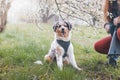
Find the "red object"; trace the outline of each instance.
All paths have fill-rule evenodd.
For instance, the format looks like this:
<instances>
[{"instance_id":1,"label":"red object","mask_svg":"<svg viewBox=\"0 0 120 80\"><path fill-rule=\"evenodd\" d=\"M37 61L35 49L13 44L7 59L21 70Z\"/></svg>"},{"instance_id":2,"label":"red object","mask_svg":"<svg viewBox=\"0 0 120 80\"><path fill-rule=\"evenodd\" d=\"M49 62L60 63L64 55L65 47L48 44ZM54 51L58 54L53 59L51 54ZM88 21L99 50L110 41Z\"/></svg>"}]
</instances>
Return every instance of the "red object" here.
<instances>
[{"instance_id":1,"label":"red object","mask_svg":"<svg viewBox=\"0 0 120 80\"><path fill-rule=\"evenodd\" d=\"M94 49L98 52L102 54L108 54L108 52L109 50L112 37L110 36L108 36L98 41L94 44ZM117 31L117 36L120 41L120 27Z\"/></svg>"}]
</instances>

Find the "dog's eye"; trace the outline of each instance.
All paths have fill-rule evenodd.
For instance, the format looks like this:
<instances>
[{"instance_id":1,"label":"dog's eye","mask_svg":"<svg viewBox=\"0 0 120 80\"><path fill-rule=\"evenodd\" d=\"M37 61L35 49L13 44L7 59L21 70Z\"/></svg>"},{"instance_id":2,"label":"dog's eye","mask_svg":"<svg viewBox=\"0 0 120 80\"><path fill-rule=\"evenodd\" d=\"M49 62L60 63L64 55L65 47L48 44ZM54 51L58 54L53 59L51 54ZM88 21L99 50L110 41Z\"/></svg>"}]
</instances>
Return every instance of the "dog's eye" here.
<instances>
[{"instance_id":1,"label":"dog's eye","mask_svg":"<svg viewBox=\"0 0 120 80\"><path fill-rule=\"evenodd\" d=\"M62 25L57 26L60 28L61 26Z\"/></svg>"}]
</instances>

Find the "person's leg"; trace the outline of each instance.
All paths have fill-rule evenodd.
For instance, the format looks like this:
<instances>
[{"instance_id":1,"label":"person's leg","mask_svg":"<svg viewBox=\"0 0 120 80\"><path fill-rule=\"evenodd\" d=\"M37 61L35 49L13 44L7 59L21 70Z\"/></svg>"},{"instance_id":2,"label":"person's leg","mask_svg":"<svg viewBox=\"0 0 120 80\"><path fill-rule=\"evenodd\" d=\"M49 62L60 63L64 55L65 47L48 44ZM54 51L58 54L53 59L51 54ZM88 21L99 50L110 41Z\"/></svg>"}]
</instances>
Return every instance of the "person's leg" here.
<instances>
[{"instance_id":1,"label":"person's leg","mask_svg":"<svg viewBox=\"0 0 120 80\"><path fill-rule=\"evenodd\" d=\"M111 62L115 62L116 65L116 62L119 56L117 55L112 55L111 58ZM119 41L120 39L120 28L118 28L117 31L117 37ZM110 60L109 59L109 61L110 61ZM113 63L113 65L114 65L114 64Z\"/></svg>"},{"instance_id":2,"label":"person's leg","mask_svg":"<svg viewBox=\"0 0 120 80\"><path fill-rule=\"evenodd\" d=\"M95 50L100 53L105 54L107 55L110 47L110 45L112 38L113 37L109 36L107 37L102 39L96 42L94 46ZM112 65L114 67L118 64L116 62L118 58L118 56L114 55L112 55L108 57L109 61L108 59L108 64Z\"/></svg>"},{"instance_id":3,"label":"person's leg","mask_svg":"<svg viewBox=\"0 0 120 80\"><path fill-rule=\"evenodd\" d=\"M100 53L107 54L108 54L108 53L110 46L110 45L112 38L113 37L109 36L96 42L94 46L95 50ZM113 66L117 65L116 60L117 62L118 56L114 55L113 55L109 56L109 58L108 64L109 64ZM118 28L117 31L117 36L120 41L120 28ZM111 35L113 34L112 32Z\"/></svg>"},{"instance_id":4,"label":"person's leg","mask_svg":"<svg viewBox=\"0 0 120 80\"><path fill-rule=\"evenodd\" d=\"M118 28L117 31L117 36L120 41L120 28Z\"/></svg>"},{"instance_id":5,"label":"person's leg","mask_svg":"<svg viewBox=\"0 0 120 80\"><path fill-rule=\"evenodd\" d=\"M108 54L109 49L110 47L110 43L112 38L113 37L109 36L107 37L106 37L98 41L94 44L94 49L98 52L102 54Z\"/></svg>"}]
</instances>

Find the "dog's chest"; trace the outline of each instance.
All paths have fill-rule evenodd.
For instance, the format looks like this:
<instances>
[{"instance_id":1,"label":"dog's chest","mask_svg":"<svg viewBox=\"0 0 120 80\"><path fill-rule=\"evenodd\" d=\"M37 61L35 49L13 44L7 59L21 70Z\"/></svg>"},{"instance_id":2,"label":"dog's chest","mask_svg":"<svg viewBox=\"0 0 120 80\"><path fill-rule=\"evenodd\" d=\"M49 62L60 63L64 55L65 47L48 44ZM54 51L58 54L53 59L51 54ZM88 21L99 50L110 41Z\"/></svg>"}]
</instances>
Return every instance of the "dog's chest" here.
<instances>
[{"instance_id":1,"label":"dog's chest","mask_svg":"<svg viewBox=\"0 0 120 80\"><path fill-rule=\"evenodd\" d=\"M67 56L67 52L70 44L70 41L57 40L56 41L64 50L64 52L63 57Z\"/></svg>"}]
</instances>

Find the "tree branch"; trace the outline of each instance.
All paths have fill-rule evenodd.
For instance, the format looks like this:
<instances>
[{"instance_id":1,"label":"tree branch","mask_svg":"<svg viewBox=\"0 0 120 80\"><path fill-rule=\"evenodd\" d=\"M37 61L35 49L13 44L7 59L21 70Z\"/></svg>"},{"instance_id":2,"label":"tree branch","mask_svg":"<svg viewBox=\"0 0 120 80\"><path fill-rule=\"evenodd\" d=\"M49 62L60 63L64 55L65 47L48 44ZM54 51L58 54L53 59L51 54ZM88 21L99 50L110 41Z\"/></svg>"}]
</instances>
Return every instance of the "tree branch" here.
<instances>
[{"instance_id":1,"label":"tree branch","mask_svg":"<svg viewBox=\"0 0 120 80\"><path fill-rule=\"evenodd\" d=\"M87 24L92 27L95 26L91 24L86 20L82 18L72 15L60 10L60 12L65 13L63 14L69 15L69 16L80 20L87 23Z\"/></svg>"},{"instance_id":2,"label":"tree branch","mask_svg":"<svg viewBox=\"0 0 120 80\"><path fill-rule=\"evenodd\" d=\"M56 5L59 12L59 15L62 19L63 21L64 19L61 14L60 9L58 5L58 4L57 0L55 0Z\"/></svg>"}]
</instances>

